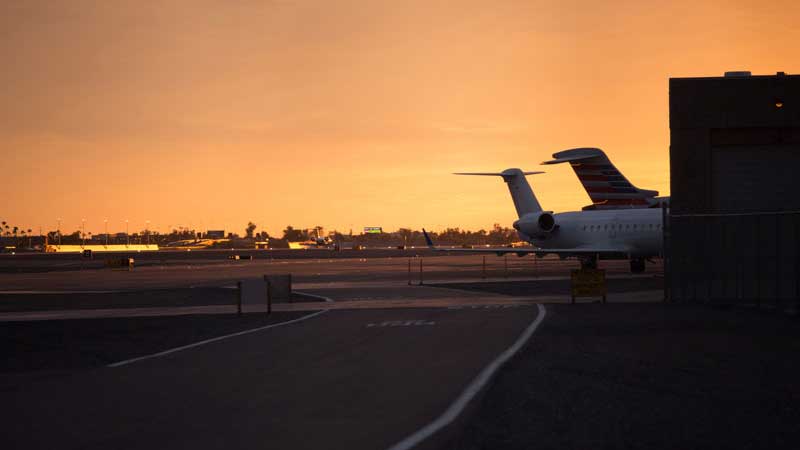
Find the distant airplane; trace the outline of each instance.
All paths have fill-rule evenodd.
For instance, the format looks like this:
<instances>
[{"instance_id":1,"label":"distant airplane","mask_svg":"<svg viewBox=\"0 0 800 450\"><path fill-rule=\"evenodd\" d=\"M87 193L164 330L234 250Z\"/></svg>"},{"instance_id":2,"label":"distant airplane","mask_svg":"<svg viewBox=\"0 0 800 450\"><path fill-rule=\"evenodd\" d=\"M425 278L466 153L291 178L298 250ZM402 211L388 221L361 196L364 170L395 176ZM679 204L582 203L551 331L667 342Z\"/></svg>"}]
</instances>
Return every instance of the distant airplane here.
<instances>
[{"instance_id":1,"label":"distant airplane","mask_svg":"<svg viewBox=\"0 0 800 450\"><path fill-rule=\"evenodd\" d=\"M629 182L626 178L613 164L600 148L575 148L553 154L553 160L543 162L542 165L569 163L589 196L593 204L583 208L583 210L600 209L620 209L660 207L662 203L669 204L669 197L657 197L659 191L640 189Z\"/></svg>"},{"instance_id":2,"label":"distant airplane","mask_svg":"<svg viewBox=\"0 0 800 450\"><path fill-rule=\"evenodd\" d=\"M521 239L537 247L533 249L512 248L458 249L444 249L436 247L425 230L423 230L428 246L436 251L483 253L494 253L499 256L510 253L522 256L529 254L540 256L555 254L563 258L576 257L580 259L582 268L596 268L598 257L629 258L631 273L644 272L646 259L660 255L662 251L663 238L662 227L662 211L657 208L644 208L576 211L555 214L542 209L525 176L544 172L525 172L515 167L499 173L455 173L459 175L500 176L507 185L519 218L513 224Z\"/></svg>"},{"instance_id":3,"label":"distant airplane","mask_svg":"<svg viewBox=\"0 0 800 450\"><path fill-rule=\"evenodd\" d=\"M319 231L315 230L316 236L309 236L308 240L299 242L288 242L289 248L292 249L306 249L327 248L331 248L334 244L333 240L327 236L323 237L319 236Z\"/></svg>"}]
</instances>

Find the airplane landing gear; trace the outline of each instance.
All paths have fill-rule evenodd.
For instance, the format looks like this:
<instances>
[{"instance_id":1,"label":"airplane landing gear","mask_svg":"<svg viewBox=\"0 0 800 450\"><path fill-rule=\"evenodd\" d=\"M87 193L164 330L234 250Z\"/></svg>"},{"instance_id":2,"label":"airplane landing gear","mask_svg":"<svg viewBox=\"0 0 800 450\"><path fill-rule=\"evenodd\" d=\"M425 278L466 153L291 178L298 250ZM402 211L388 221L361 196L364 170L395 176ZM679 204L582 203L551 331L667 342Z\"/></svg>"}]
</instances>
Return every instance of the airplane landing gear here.
<instances>
[{"instance_id":1,"label":"airplane landing gear","mask_svg":"<svg viewBox=\"0 0 800 450\"><path fill-rule=\"evenodd\" d=\"M587 257L581 257L580 260L581 266L581 270L590 269L597 269L597 257L595 256L589 256Z\"/></svg>"},{"instance_id":2,"label":"airplane landing gear","mask_svg":"<svg viewBox=\"0 0 800 450\"><path fill-rule=\"evenodd\" d=\"M630 269L631 273L641 273L645 272L645 259L643 258L631 258L630 261Z\"/></svg>"}]
</instances>

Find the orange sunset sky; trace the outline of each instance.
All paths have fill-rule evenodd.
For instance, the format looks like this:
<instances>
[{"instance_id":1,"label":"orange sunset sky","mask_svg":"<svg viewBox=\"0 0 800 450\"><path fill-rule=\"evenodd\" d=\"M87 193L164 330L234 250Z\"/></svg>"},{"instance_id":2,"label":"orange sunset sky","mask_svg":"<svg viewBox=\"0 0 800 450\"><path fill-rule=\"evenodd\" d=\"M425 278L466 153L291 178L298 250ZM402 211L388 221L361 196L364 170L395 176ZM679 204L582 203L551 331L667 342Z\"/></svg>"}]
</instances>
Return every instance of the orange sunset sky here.
<instances>
[{"instance_id":1,"label":"orange sunset sky","mask_svg":"<svg viewBox=\"0 0 800 450\"><path fill-rule=\"evenodd\" d=\"M459 1L317 1L308 0L64 1L4 1L0 7L0 150L2 157L2 219L25 228L53 230L60 216L64 232L77 229L85 217L87 231L102 232L106 217L111 231L121 231L129 218L132 231L144 229L146 219L157 231L179 226L242 232L248 219L275 235L287 225L358 231L364 226L440 228L450 226L475 229L499 223L509 227L516 214L503 184L497 179L451 176L453 171L495 171L510 167L540 171L539 163L560 149L582 146L602 147L635 185L669 194L668 77L717 76L728 70L750 70L755 74L800 73L800 1ZM590 202L568 165L546 167L548 173L529 178L544 208L558 211L576 209Z\"/></svg>"}]
</instances>

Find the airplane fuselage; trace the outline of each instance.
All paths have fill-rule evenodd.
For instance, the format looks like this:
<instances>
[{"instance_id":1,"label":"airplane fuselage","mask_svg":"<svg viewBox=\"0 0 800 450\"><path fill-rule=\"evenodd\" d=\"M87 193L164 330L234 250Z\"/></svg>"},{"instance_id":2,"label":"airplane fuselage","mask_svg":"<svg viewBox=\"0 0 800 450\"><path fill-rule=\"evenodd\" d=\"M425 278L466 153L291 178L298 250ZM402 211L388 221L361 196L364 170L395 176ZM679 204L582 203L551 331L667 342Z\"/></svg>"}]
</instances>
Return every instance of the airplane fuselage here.
<instances>
[{"instance_id":1,"label":"airplane fuselage","mask_svg":"<svg viewBox=\"0 0 800 450\"><path fill-rule=\"evenodd\" d=\"M660 208L602 210L568 212L553 214L557 228L550 232L542 232L536 228L536 215L524 216L516 223L521 238L542 249L553 248L613 248L632 256L641 257L656 256L661 254L663 245L662 212Z\"/></svg>"}]
</instances>

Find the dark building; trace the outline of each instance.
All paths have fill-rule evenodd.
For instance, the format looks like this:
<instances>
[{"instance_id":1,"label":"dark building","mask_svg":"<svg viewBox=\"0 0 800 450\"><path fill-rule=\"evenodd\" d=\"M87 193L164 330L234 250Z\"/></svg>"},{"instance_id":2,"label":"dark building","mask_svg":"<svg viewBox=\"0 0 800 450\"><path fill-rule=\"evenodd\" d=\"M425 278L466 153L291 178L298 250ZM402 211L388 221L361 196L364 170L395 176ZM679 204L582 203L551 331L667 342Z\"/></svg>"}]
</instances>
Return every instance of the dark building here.
<instances>
[{"instance_id":1,"label":"dark building","mask_svg":"<svg viewBox=\"0 0 800 450\"><path fill-rule=\"evenodd\" d=\"M224 230L207 230L204 237L207 239L223 239L225 238L225 234Z\"/></svg>"},{"instance_id":2,"label":"dark building","mask_svg":"<svg viewBox=\"0 0 800 450\"><path fill-rule=\"evenodd\" d=\"M671 205L666 250L667 295L674 300L750 303L796 309L800 287L800 76L780 73L768 76L752 76L747 72L729 72L723 77L693 78L671 78L669 86L670 124Z\"/></svg>"}]
</instances>

